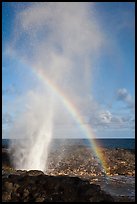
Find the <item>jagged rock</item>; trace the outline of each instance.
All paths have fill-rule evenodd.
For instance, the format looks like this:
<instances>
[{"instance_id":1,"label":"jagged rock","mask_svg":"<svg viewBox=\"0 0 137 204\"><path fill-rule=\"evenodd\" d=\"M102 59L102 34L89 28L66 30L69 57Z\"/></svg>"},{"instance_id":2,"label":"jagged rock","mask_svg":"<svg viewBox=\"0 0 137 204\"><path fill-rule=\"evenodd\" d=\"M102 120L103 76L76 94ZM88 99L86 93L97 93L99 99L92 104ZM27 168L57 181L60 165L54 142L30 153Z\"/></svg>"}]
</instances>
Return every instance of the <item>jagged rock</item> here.
<instances>
[{"instance_id":1,"label":"jagged rock","mask_svg":"<svg viewBox=\"0 0 137 204\"><path fill-rule=\"evenodd\" d=\"M41 171L37 170L31 170L27 172L27 175L32 176L44 175L45 174Z\"/></svg>"},{"instance_id":2,"label":"jagged rock","mask_svg":"<svg viewBox=\"0 0 137 204\"><path fill-rule=\"evenodd\" d=\"M9 193L13 188L13 183L6 181L4 184L4 186L7 190Z\"/></svg>"},{"instance_id":3,"label":"jagged rock","mask_svg":"<svg viewBox=\"0 0 137 204\"><path fill-rule=\"evenodd\" d=\"M4 201L9 202L11 199L11 193L7 192L3 192L2 197L2 201Z\"/></svg>"},{"instance_id":4,"label":"jagged rock","mask_svg":"<svg viewBox=\"0 0 137 204\"><path fill-rule=\"evenodd\" d=\"M40 197L39 197L35 199L35 202L43 202L45 199L46 198Z\"/></svg>"},{"instance_id":5,"label":"jagged rock","mask_svg":"<svg viewBox=\"0 0 137 204\"><path fill-rule=\"evenodd\" d=\"M3 202L90 202L102 202L104 201L113 202L114 200L111 196L102 191L99 185L91 184L87 181L81 180L81 179L77 177L59 176L48 176L43 174L37 175L41 172L37 171L30 171L25 174L17 175L12 175L8 178L3 179ZM10 188L10 192L9 194L9 190ZM32 176L29 175L34 175Z\"/></svg>"}]
</instances>

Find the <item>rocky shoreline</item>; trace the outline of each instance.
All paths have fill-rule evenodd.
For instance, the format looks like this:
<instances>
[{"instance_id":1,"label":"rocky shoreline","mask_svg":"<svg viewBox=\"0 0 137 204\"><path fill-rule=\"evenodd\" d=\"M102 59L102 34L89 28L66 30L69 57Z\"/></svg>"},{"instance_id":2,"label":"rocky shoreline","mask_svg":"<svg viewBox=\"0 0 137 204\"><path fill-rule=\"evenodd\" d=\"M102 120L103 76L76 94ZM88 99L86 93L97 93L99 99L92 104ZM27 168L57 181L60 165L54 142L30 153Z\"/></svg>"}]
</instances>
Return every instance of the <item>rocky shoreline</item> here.
<instances>
[{"instance_id":1,"label":"rocky shoreline","mask_svg":"<svg viewBox=\"0 0 137 204\"><path fill-rule=\"evenodd\" d=\"M122 149L117 148L113 149L104 148L100 148L100 153L102 157L105 162L106 169L103 169L101 162L90 148L82 147L84 146L69 146L65 147L63 147L57 150L52 152L49 156L49 163L48 167L49 171L52 175L57 174L55 173L59 171L60 175L73 175L77 176L81 175L90 176L103 176L105 170L106 175L110 176L117 175L125 175L134 176L135 174L135 154L134 150Z\"/></svg>"},{"instance_id":2,"label":"rocky shoreline","mask_svg":"<svg viewBox=\"0 0 137 204\"><path fill-rule=\"evenodd\" d=\"M63 202L105 202L105 201L109 202L113 202L114 200L112 197L103 191L101 189L99 185L91 184L90 185L89 181L84 181L77 177L59 176L48 176L39 171L28 171L28 172L18 175L11 175L7 178L4 178L2 183L3 189L3 195L2 200L8 202Z\"/></svg>"},{"instance_id":3,"label":"rocky shoreline","mask_svg":"<svg viewBox=\"0 0 137 204\"><path fill-rule=\"evenodd\" d=\"M119 178L126 177L131 177L134 181L135 171L135 150L117 149L106 149L104 148L100 149L101 153L106 160L107 167L105 173L96 157L92 151L88 148L81 146L77 147L73 146L69 146L63 147L55 151L52 150L49 155L48 171L44 173L36 170L28 171L15 170L12 166L8 155L8 151L4 149L2 151L3 158L2 163L2 188L3 186L2 195L3 202L72 202L134 202L134 192L132 196L124 195L111 195L111 191L107 191L107 187L104 192L102 185L103 186L105 182L109 188L114 187L115 185L122 189L128 186L128 181L121 181L118 179L112 182L111 178L119 176ZM107 182L107 178L110 178L108 185ZM132 185L133 192L134 190L134 182Z\"/></svg>"}]
</instances>

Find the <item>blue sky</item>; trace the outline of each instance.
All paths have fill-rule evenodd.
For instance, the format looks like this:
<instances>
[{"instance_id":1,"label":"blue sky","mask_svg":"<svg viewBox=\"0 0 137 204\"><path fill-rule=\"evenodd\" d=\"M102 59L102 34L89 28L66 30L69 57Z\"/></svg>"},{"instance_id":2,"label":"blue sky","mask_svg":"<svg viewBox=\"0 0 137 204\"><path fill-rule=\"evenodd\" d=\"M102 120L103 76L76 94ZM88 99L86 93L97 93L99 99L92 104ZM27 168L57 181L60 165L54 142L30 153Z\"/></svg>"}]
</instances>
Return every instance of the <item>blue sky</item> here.
<instances>
[{"instance_id":1,"label":"blue sky","mask_svg":"<svg viewBox=\"0 0 137 204\"><path fill-rule=\"evenodd\" d=\"M135 3L126 2L104 3L98 2L94 4L94 13L99 23L101 34L99 35L105 36L105 46L102 48L98 58L94 61L94 67L92 71L93 77L93 82L91 86L92 98L94 98L94 102L98 108L92 108L91 113L87 113L88 123L91 124L98 137L134 137L134 120L135 80L134 76L135 72ZM29 67L29 63L25 63L25 61L18 56L22 53L20 51L19 55L13 53L14 47L15 33L18 32L15 22L16 22L16 17L21 11L27 7L31 6L31 4L25 3L3 2L2 5L2 75L3 79L2 81L3 111L3 138L8 137L6 131L13 126L14 121L16 121L16 111L20 113L23 109L23 105L18 105L17 110L13 110L12 106L28 91L34 89L39 89L42 87L38 82L38 78ZM19 42L18 40L17 51L19 51L19 46L25 53L23 46L26 45L26 40L23 36ZM91 8L91 20L89 16L88 21L92 20L92 6ZM26 53L28 52L31 56L31 52L26 49ZM87 3L90 10L90 3ZM10 50L10 46L12 46L12 50ZM9 54L10 51L13 55Z\"/></svg>"}]
</instances>

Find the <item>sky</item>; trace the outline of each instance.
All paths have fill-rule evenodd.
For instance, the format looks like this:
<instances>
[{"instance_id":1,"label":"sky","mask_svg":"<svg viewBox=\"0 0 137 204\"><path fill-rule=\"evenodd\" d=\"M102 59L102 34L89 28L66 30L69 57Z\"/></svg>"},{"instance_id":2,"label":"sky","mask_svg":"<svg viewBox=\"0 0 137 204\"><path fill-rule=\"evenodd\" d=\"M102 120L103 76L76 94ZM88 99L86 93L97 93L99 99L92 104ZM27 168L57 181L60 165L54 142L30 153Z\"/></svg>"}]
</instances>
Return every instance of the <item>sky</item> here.
<instances>
[{"instance_id":1,"label":"sky","mask_svg":"<svg viewBox=\"0 0 137 204\"><path fill-rule=\"evenodd\" d=\"M41 6L41 4L29 3L3 2L2 5L2 96L3 104L2 109L3 111L2 116L3 138L10 138L9 131L17 126L20 133L27 122L26 113L29 108L44 119L43 112L45 105L41 101L48 100L49 95L47 93L52 87L50 81L49 90L38 76L39 70L43 70L47 72L47 76L56 84L58 84L58 89L52 91L60 90L70 98L70 103L74 103L82 117L83 124L80 126L91 126L96 137L103 138L134 138L135 134L135 76L135 3L127 2L98 2L94 3L86 2L82 4L74 3L68 8L65 4L61 3L57 5L54 3L48 6ZM55 135L63 137L86 137L77 124L75 120L71 118L70 113L72 109L65 107L61 108L62 102L60 101L56 103L56 109L54 119L54 129ZM19 120L24 122L20 126ZM46 95L43 94L46 87ZM61 91L57 91L58 96ZM32 68L36 65L36 69ZM42 110L38 110L40 106ZM60 121L58 116L60 114Z\"/></svg>"}]
</instances>

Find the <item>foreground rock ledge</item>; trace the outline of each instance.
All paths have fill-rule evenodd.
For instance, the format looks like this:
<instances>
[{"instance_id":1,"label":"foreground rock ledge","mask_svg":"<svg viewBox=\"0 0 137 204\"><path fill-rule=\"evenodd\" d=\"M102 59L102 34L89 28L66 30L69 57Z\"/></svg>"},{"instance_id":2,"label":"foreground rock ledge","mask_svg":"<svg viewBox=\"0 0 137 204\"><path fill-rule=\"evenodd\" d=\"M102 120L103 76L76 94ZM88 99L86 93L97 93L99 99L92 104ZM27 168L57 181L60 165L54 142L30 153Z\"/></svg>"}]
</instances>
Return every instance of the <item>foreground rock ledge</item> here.
<instances>
[{"instance_id":1,"label":"foreground rock ledge","mask_svg":"<svg viewBox=\"0 0 137 204\"><path fill-rule=\"evenodd\" d=\"M20 173L9 175L8 178L3 178L2 183L2 201L5 202L114 202L113 198L109 195L102 191L99 185L91 184L90 185L89 181L83 180L77 177L59 176L48 176L43 174L43 172L37 171L32 171L24 172L19 171Z\"/></svg>"}]
</instances>

